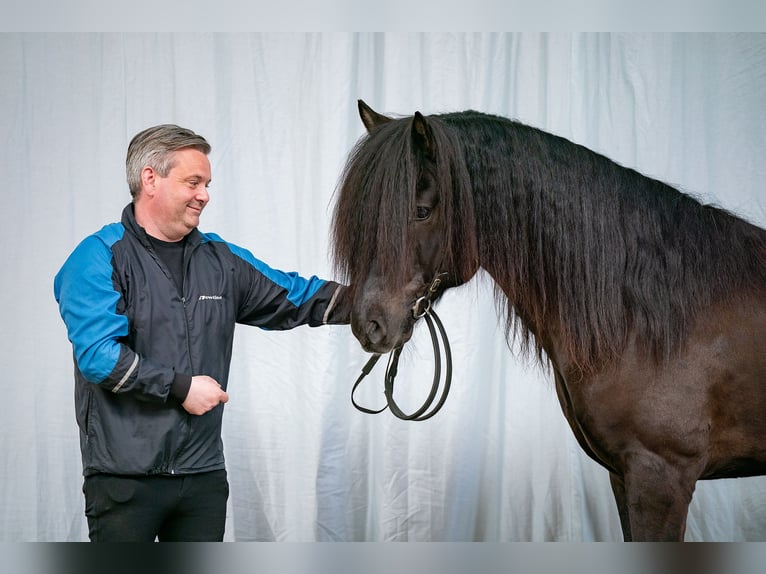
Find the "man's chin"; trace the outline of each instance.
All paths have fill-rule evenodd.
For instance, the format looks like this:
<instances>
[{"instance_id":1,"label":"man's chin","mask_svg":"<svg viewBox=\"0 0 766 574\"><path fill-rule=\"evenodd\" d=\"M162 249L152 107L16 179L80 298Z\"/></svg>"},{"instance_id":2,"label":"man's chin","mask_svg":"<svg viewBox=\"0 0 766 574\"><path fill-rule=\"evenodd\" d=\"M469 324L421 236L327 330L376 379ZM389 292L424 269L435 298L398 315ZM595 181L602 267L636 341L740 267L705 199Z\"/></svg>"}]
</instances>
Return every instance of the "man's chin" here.
<instances>
[{"instance_id":1,"label":"man's chin","mask_svg":"<svg viewBox=\"0 0 766 574\"><path fill-rule=\"evenodd\" d=\"M189 231L199 226L200 219L199 215L190 215L184 220L185 225Z\"/></svg>"}]
</instances>

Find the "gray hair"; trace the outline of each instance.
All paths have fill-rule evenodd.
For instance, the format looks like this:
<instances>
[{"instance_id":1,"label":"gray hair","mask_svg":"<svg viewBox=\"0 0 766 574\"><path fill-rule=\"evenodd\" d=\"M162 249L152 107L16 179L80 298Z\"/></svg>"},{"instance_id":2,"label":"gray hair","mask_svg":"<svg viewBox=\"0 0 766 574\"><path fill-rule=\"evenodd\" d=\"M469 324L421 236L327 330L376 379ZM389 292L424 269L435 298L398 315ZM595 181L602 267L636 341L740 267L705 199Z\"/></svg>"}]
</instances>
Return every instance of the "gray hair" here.
<instances>
[{"instance_id":1,"label":"gray hair","mask_svg":"<svg viewBox=\"0 0 766 574\"><path fill-rule=\"evenodd\" d=\"M132 139L128 147L126 162L127 181L131 195L135 200L141 188L141 171L148 166L152 168L162 177L166 177L174 165L173 156L175 151L188 148L196 149L207 155L211 150L210 144L201 136L188 129L172 124L165 124L151 127L136 134Z\"/></svg>"}]
</instances>

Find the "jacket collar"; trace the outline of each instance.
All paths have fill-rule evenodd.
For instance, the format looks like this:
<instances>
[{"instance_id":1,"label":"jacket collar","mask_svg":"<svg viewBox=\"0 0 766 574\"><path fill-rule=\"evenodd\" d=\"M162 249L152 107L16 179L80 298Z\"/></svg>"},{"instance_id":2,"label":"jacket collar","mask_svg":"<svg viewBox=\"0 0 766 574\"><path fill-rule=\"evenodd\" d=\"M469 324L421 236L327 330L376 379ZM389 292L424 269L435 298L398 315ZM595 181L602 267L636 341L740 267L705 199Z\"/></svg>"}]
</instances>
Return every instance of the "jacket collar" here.
<instances>
[{"instance_id":1,"label":"jacket collar","mask_svg":"<svg viewBox=\"0 0 766 574\"><path fill-rule=\"evenodd\" d=\"M123 210L121 220L124 227L130 232L138 238L142 245L148 249L151 249L151 246L148 235L143 227L138 224L135 218L134 206L131 201ZM187 235L186 241L188 246L194 247L202 242L202 235L196 227Z\"/></svg>"}]
</instances>

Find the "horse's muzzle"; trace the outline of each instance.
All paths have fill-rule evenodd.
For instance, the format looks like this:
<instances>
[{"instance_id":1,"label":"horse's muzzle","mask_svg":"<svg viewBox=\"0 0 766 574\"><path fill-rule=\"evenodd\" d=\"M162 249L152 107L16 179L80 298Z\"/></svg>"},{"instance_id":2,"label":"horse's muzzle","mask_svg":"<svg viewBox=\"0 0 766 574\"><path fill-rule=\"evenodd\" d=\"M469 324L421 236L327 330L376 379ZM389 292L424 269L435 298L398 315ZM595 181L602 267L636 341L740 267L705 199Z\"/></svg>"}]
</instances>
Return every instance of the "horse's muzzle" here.
<instances>
[{"instance_id":1,"label":"horse's muzzle","mask_svg":"<svg viewBox=\"0 0 766 574\"><path fill-rule=\"evenodd\" d=\"M351 323L352 332L359 341L363 349L368 352L382 354L389 352L393 349L406 343L411 337L415 320L409 310L398 320L380 310L368 309L366 313L352 314Z\"/></svg>"}]
</instances>

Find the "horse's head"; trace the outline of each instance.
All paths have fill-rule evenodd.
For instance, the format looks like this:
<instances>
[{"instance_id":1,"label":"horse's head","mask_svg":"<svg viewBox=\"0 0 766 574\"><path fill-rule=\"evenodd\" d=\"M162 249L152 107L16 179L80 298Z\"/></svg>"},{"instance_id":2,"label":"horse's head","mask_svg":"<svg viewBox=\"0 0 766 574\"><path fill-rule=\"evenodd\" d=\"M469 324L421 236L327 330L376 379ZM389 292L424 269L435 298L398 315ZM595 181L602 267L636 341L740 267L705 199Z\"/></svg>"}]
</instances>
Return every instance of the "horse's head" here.
<instances>
[{"instance_id":1,"label":"horse's head","mask_svg":"<svg viewBox=\"0 0 766 574\"><path fill-rule=\"evenodd\" d=\"M384 353L405 343L411 336L416 317L423 305L416 302L427 293L437 275L442 280L429 296L435 301L447 287L463 282L476 271L475 240L462 232L462 216L473 213L465 205L468 200L455 192L453 152L444 154L447 140L442 125L417 113L413 117L396 119L378 114L360 100L359 113L368 133L356 146L344 170L334 216L333 234L336 265L350 282L354 293L351 321L352 331L367 352Z\"/></svg>"}]
</instances>

